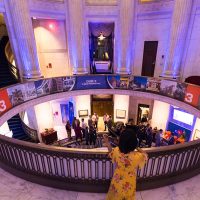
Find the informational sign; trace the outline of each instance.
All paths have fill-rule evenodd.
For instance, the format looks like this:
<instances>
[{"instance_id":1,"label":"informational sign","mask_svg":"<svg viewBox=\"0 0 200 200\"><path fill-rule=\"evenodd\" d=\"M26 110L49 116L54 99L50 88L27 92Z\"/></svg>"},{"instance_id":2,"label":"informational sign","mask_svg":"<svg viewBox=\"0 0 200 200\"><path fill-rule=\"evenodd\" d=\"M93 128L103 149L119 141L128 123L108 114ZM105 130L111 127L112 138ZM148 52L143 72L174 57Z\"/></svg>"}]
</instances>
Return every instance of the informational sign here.
<instances>
[{"instance_id":1,"label":"informational sign","mask_svg":"<svg viewBox=\"0 0 200 200\"><path fill-rule=\"evenodd\" d=\"M179 83L181 82L177 83L176 88L173 95L175 99L177 99L181 101L184 101L185 95L187 84L185 83Z\"/></svg>"},{"instance_id":2,"label":"informational sign","mask_svg":"<svg viewBox=\"0 0 200 200\"><path fill-rule=\"evenodd\" d=\"M61 113L62 119L62 123L65 124L66 124L67 120L69 120L69 105L67 104L60 104Z\"/></svg>"},{"instance_id":3,"label":"informational sign","mask_svg":"<svg viewBox=\"0 0 200 200\"><path fill-rule=\"evenodd\" d=\"M160 93L166 96L174 97L172 96L174 96L174 92L175 92L177 86L177 82L168 80L162 80L161 83L160 89Z\"/></svg>"},{"instance_id":4,"label":"informational sign","mask_svg":"<svg viewBox=\"0 0 200 200\"><path fill-rule=\"evenodd\" d=\"M50 85L51 81L50 79L46 79L44 80L39 80L34 82L35 84L35 86L38 98L40 96L42 96L50 94Z\"/></svg>"},{"instance_id":5,"label":"informational sign","mask_svg":"<svg viewBox=\"0 0 200 200\"><path fill-rule=\"evenodd\" d=\"M161 79L152 77L150 77L147 79L147 83L146 90L154 92L159 92L160 90L161 83Z\"/></svg>"},{"instance_id":6,"label":"informational sign","mask_svg":"<svg viewBox=\"0 0 200 200\"><path fill-rule=\"evenodd\" d=\"M51 78L50 81L50 93L62 92L63 90L63 79L58 77L59 78Z\"/></svg>"},{"instance_id":7,"label":"informational sign","mask_svg":"<svg viewBox=\"0 0 200 200\"><path fill-rule=\"evenodd\" d=\"M184 101L196 107L200 108L200 88L199 86L191 85L187 85L185 96Z\"/></svg>"},{"instance_id":8,"label":"informational sign","mask_svg":"<svg viewBox=\"0 0 200 200\"><path fill-rule=\"evenodd\" d=\"M110 87L110 88L115 89L116 88L120 88L120 76L118 75L111 75L107 76L107 81Z\"/></svg>"},{"instance_id":9,"label":"informational sign","mask_svg":"<svg viewBox=\"0 0 200 200\"><path fill-rule=\"evenodd\" d=\"M62 78L63 84L63 91L71 91L74 87L76 79L76 77L64 77Z\"/></svg>"},{"instance_id":10,"label":"informational sign","mask_svg":"<svg viewBox=\"0 0 200 200\"><path fill-rule=\"evenodd\" d=\"M2 89L4 90L0 90L0 115L1 115L12 107L11 102L10 102L8 94L6 89Z\"/></svg>"},{"instance_id":11,"label":"informational sign","mask_svg":"<svg viewBox=\"0 0 200 200\"><path fill-rule=\"evenodd\" d=\"M110 88L107 82L106 77L107 76L78 76L80 77L76 77L76 82L74 88L71 90L78 90L95 89L108 89Z\"/></svg>"},{"instance_id":12,"label":"informational sign","mask_svg":"<svg viewBox=\"0 0 200 200\"><path fill-rule=\"evenodd\" d=\"M10 101L13 107L14 106L21 104L26 101L25 94L24 85L20 84L19 85L13 86L8 88L7 90Z\"/></svg>"},{"instance_id":13,"label":"informational sign","mask_svg":"<svg viewBox=\"0 0 200 200\"><path fill-rule=\"evenodd\" d=\"M38 97L37 96L35 85L34 82L29 82L24 84L23 83L24 89L24 93L25 101L30 100Z\"/></svg>"},{"instance_id":14,"label":"informational sign","mask_svg":"<svg viewBox=\"0 0 200 200\"><path fill-rule=\"evenodd\" d=\"M142 90L146 90L147 82L147 77L136 77L138 76L134 77L133 81L135 86L136 87L132 89L139 90L137 89Z\"/></svg>"}]
</instances>

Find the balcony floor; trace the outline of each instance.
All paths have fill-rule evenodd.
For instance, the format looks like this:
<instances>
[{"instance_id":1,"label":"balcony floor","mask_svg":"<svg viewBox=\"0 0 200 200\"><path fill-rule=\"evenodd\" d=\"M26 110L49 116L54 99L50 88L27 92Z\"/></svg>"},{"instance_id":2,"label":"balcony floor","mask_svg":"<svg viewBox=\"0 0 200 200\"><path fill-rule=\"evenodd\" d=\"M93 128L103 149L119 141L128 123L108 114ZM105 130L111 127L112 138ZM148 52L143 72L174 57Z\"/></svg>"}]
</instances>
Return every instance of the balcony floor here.
<instances>
[{"instance_id":1,"label":"balcony floor","mask_svg":"<svg viewBox=\"0 0 200 200\"><path fill-rule=\"evenodd\" d=\"M0 199L3 200L56 200L54 199L61 200L104 200L106 195L105 194L85 193L76 192L60 190L38 185L24 180L16 177L8 173L0 168ZM140 192L137 192L136 200L200 200L200 185L199 183L200 179L200 175L183 182L177 184L164 187L157 189Z\"/></svg>"}]
</instances>

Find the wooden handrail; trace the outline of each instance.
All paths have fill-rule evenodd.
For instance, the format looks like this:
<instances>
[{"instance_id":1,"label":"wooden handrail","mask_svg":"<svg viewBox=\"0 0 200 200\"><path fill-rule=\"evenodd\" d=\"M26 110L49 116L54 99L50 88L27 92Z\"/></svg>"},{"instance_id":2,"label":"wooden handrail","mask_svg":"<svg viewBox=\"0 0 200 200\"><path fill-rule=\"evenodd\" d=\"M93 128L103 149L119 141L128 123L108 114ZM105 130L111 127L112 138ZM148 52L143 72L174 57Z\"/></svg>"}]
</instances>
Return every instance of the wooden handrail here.
<instances>
[{"instance_id":1,"label":"wooden handrail","mask_svg":"<svg viewBox=\"0 0 200 200\"><path fill-rule=\"evenodd\" d=\"M46 185L73 190L92 192L106 192L108 188L110 180L113 174L114 167L107 155L108 151L107 150L85 149L65 148L45 145L41 144L39 145L5 137L6 136L0 136L0 164L7 170L12 168L12 172L17 176L20 176L34 182ZM170 183L174 183L197 174L199 172L200 164L200 139L192 142L184 144L180 144L168 147L164 147L145 149L148 154L149 159L143 170L137 169L137 178L138 182L137 186L139 190L148 189L162 186ZM84 185L83 189L79 188ZM30 177L36 177L33 179Z\"/></svg>"},{"instance_id":2,"label":"wooden handrail","mask_svg":"<svg viewBox=\"0 0 200 200\"><path fill-rule=\"evenodd\" d=\"M19 81L20 77L19 79L20 76L19 69L15 66L12 64L14 60L14 57L11 47L9 40L8 43L6 45L5 49L5 53L8 63L9 63L8 66L11 74L14 79Z\"/></svg>"},{"instance_id":3,"label":"wooden handrail","mask_svg":"<svg viewBox=\"0 0 200 200\"><path fill-rule=\"evenodd\" d=\"M36 143L40 142L39 141L38 134L37 130L33 129L26 125L22 119L21 118L22 127L24 131L28 136L30 138Z\"/></svg>"}]
</instances>

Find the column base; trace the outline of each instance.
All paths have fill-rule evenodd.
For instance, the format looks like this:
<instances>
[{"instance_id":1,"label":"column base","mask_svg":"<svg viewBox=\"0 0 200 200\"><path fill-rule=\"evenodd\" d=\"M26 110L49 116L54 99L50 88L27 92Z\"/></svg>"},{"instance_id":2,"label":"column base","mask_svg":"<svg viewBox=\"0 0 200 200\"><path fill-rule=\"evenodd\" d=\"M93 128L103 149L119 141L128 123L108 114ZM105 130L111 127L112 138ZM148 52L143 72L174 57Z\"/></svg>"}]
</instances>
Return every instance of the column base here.
<instances>
[{"instance_id":1,"label":"column base","mask_svg":"<svg viewBox=\"0 0 200 200\"><path fill-rule=\"evenodd\" d=\"M88 75L90 73L86 72L74 72L73 75Z\"/></svg>"},{"instance_id":2,"label":"column base","mask_svg":"<svg viewBox=\"0 0 200 200\"><path fill-rule=\"evenodd\" d=\"M35 80L42 79L45 77L41 75L35 76L37 75L33 76L28 75L30 76L23 75L22 79L24 83L25 82L34 81Z\"/></svg>"},{"instance_id":3,"label":"column base","mask_svg":"<svg viewBox=\"0 0 200 200\"><path fill-rule=\"evenodd\" d=\"M127 71L126 68L122 68L121 70L117 71L116 70L116 74L123 75L130 75L131 73L131 71Z\"/></svg>"},{"instance_id":4,"label":"column base","mask_svg":"<svg viewBox=\"0 0 200 200\"><path fill-rule=\"evenodd\" d=\"M180 74L175 74L171 72L164 72L166 73L162 73L159 77L160 77L173 80L180 80Z\"/></svg>"}]
</instances>

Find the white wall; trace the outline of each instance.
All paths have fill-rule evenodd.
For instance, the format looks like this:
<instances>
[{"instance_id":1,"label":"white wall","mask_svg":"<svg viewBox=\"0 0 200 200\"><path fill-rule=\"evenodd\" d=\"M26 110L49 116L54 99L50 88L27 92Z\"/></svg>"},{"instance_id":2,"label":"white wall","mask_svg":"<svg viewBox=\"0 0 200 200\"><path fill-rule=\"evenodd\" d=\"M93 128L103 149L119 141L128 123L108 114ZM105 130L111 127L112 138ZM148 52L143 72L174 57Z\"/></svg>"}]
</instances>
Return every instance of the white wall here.
<instances>
[{"instance_id":1,"label":"white wall","mask_svg":"<svg viewBox=\"0 0 200 200\"><path fill-rule=\"evenodd\" d=\"M39 134L40 133L45 131L45 128L53 128L54 126L53 120L53 116L52 107L50 102L44 102L46 103L39 104L34 107L35 109L36 118L38 127Z\"/></svg>"},{"instance_id":2,"label":"white wall","mask_svg":"<svg viewBox=\"0 0 200 200\"><path fill-rule=\"evenodd\" d=\"M1 126L0 127L0 134L3 135L7 136L8 137L12 137L12 131L10 131L9 127L7 122L6 122Z\"/></svg>"},{"instance_id":3,"label":"white wall","mask_svg":"<svg viewBox=\"0 0 200 200\"><path fill-rule=\"evenodd\" d=\"M161 129L166 130L166 126L168 119L170 108L170 104L159 101L156 101L155 99L154 104L152 116L151 125L153 128L156 127L159 129Z\"/></svg>"},{"instance_id":4,"label":"white wall","mask_svg":"<svg viewBox=\"0 0 200 200\"><path fill-rule=\"evenodd\" d=\"M141 75L142 69L143 56L144 46L144 41L158 41L158 44L156 61L154 73L154 76L157 77L162 73L164 62L164 58L163 60L162 55L166 56L166 52L168 41L168 37L171 23L171 19L168 17L162 18L159 14L152 19L137 19L136 36L136 40L135 38L136 43L134 57L134 64L133 71L134 75Z\"/></svg>"},{"instance_id":5,"label":"white wall","mask_svg":"<svg viewBox=\"0 0 200 200\"><path fill-rule=\"evenodd\" d=\"M23 121L31 128L34 129L39 130L38 126L37 121L35 110L35 107L31 107L27 109L26 110L28 121L28 123L25 122L27 121Z\"/></svg>"},{"instance_id":6,"label":"white wall","mask_svg":"<svg viewBox=\"0 0 200 200\"><path fill-rule=\"evenodd\" d=\"M44 77L53 77L60 76L71 75L71 70L69 66L68 52L67 48L66 33L65 21L63 20L50 20L40 19L37 19L33 20L33 25L36 42L41 72ZM52 68L47 68L47 67L50 62L52 64ZM52 28L49 27L50 23L52 26Z\"/></svg>"},{"instance_id":7,"label":"white wall","mask_svg":"<svg viewBox=\"0 0 200 200\"><path fill-rule=\"evenodd\" d=\"M128 121L129 107L129 96L127 95L114 95L114 122L121 121L125 123L129 122ZM121 110L125 110L126 111L126 115L125 119L122 119L116 118L116 111L117 109Z\"/></svg>"},{"instance_id":8,"label":"white wall","mask_svg":"<svg viewBox=\"0 0 200 200\"><path fill-rule=\"evenodd\" d=\"M75 115L78 119L79 118L79 114L78 111L81 110L88 110L88 115L91 115L91 99L90 95L83 95L79 96L76 96L75 99ZM88 119L88 117L84 117L86 123L87 123ZM80 117L80 119L83 118L83 117Z\"/></svg>"}]
</instances>

